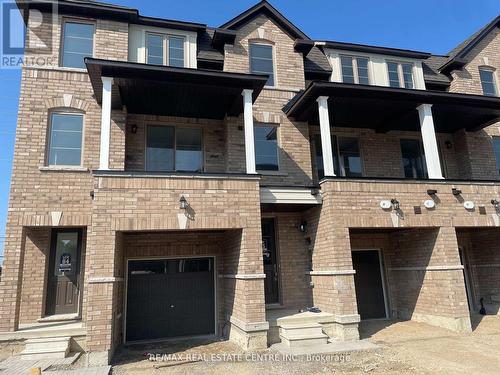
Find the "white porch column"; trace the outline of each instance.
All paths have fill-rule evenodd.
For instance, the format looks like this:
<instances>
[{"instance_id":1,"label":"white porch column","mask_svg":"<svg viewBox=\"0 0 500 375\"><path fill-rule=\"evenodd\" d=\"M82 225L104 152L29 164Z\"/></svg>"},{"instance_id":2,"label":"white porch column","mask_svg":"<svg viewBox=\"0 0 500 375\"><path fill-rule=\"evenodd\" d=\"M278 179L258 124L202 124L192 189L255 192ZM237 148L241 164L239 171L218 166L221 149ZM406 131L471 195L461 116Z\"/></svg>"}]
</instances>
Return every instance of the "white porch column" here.
<instances>
[{"instance_id":1,"label":"white porch column","mask_svg":"<svg viewBox=\"0 0 500 375\"><path fill-rule=\"evenodd\" d=\"M109 77L102 77L103 86L102 97L101 125L100 150L100 157L99 170L109 170L109 150L110 138L111 116L111 94L113 79Z\"/></svg>"},{"instance_id":2,"label":"white porch column","mask_svg":"<svg viewBox=\"0 0 500 375\"><path fill-rule=\"evenodd\" d=\"M428 174L430 179L442 179L444 178L442 174L439 154L434 125L432 111L432 104L423 104L418 107L417 108L420 120L421 132Z\"/></svg>"},{"instance_id":3,"label":"white porch column","mask_svg":"<svg viewBox=\"0 0 500 375\"><path fill-rule=\"evenodd\" d=\"M325 177L331 176L335 176L333 158L331 139L330 125L328 109L328 96L320 96L317 100L318 104L319 116L321 138L324 172Z\"/></svg>"},{"instance_id":4,"label":"white porch column","mask_svg":"<svg viewBox=\"0 0 500 375\"><path fill-rule=\"evenodd\" d=\"M254 141L253 109L252 96L253 90L245 89L242 93L243 98L244 112L244 124L245 144L246 166L246 174L256 174L255 150Z\"/></svg>"}]
</instances>

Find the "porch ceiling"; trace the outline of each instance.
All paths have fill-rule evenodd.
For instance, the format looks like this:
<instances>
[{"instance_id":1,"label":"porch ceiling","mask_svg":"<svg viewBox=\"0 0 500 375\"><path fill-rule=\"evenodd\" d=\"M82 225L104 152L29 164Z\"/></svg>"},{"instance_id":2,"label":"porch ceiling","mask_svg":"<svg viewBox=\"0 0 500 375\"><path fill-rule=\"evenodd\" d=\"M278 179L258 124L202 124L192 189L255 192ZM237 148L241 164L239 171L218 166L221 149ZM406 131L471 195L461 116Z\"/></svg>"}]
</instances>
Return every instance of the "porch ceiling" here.
<instances>
[{"instance_id":1,"label":"porch ceiling","mask_svg":"<svg viewBox=\"0 0 500 375\"><path fill-rule=\"evenodd\" d=\"M472 131L479 130L500 120L500 98L474 95L422 90L418 90L314 81L303 92L298 94L283 110L287 115L301 121L307 121L313 124L319 124L317 98L323 96L329 96L329 108L330 122L333 127L369 128L381 132L386 132L392 130L407 130L412 131L419 130L419 122L417 108L420 104L431 104L436 132L452 133L461 129Z\"/></svg>"},{"instance_id":2,"label":"porch ceiling","mask_svg":"<svg viewBox=\"0 0 500 375\"><path fill-rule=\"evenodd\" d=\"M86 58L85 61L96 99L101 105L102 97L102 77L113 77L112 104L112 109L120 109L125 105L128 113L216 119L223 119L226 115L237 116L243 112L243 105L242 90L247 89L253 90L253 102L257 97L267 81L267 75L257 75L214 71L208 70L172 67Z\"/></svg>"}]
</instances>

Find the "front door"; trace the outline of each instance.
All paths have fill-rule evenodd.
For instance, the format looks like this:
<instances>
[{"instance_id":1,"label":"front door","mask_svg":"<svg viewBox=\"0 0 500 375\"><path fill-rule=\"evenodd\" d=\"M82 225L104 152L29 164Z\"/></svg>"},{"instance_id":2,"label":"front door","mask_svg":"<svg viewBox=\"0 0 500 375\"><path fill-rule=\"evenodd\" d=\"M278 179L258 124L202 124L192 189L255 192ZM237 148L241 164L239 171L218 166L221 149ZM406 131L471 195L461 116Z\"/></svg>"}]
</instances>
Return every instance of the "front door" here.
<instances>
[{"instance_id":1,"label":"front door","mask_svg":"<svg viewBox=\"0 0 500 375\"><path fill-rule=\"evenodd\" d=\"M78 313L79 291L80 261L82 231L78 229L54 229L52 233L49 266L47 297L46 310L46 315L67 314L74 314Z\"/></svg>"},{"instance_id":2,"label":"front door","mask_svg":"<svg viewBox=\"0 0 500 375\"><path fill-rule=\"evenodd\" d=\"M276 245L275 226L275 222L274 218L266 218L262 220L262 240L264 272L266 276L265 283L265 303L268 304L279 303L279 291L278 268Z\"/></svg>"},{"instance_id":3,"label":"front door","mask_svg":"<svg viewBox=\"0 0 500 375\"><path fill-rule=\"evenodd\" d=\"M378 250L368 250L366 251L352 251L352 255L353 267L355 271L355 280L356 296L358 308L358 312L362 319L371 319L386 318L386 305L384 293L384 289L381 263Z\"/></svg>"}]
</instances>

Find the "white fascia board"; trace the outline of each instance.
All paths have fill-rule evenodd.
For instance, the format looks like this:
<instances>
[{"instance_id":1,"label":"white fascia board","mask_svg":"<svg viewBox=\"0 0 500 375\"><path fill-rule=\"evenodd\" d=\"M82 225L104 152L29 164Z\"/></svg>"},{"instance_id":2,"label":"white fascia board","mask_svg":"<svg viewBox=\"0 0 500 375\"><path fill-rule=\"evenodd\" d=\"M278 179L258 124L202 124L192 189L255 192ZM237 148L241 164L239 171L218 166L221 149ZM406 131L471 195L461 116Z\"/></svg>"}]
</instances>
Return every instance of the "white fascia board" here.
<instances>
[{"instance_id":1,"label":"white fascia board","mask_svg":"<svg viewBox=\"0 0 500 375\"><path fill-rule=\"evenodd\" d=\"M297 204L322 204L322 199L320 194L312 195L312 190L307 188L290 188L268 187L260 188L260 203Z\"/></svg>"}]
</instances>

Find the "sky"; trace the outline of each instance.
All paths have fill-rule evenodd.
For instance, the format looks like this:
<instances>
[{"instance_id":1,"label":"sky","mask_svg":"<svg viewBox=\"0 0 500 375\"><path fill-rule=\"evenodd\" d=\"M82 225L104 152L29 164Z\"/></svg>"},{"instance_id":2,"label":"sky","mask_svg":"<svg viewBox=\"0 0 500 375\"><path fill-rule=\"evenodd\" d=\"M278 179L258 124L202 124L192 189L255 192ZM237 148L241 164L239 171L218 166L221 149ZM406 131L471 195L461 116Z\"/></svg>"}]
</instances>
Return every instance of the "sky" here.
<instances>
[{"instance_id":1,"label":"sky","mask_svg":"<svg viewBox=\"0 0 500 375\"><path fill-rule=\"evenodd\" d=\"M462 41L500 14L500 0L421 0L417 1L395 0L270 0L271 4L312 39L328 40L375 45L429 52L444 55ZM141 15L203 23L209 26L219 26L255 4L257 0L105 0L108 2L139 9ZM20 84L20 70L0 70L0 256L3 251L3 240L8 204L9 186L12 164Z\"/></svg>"}]
</instances>

